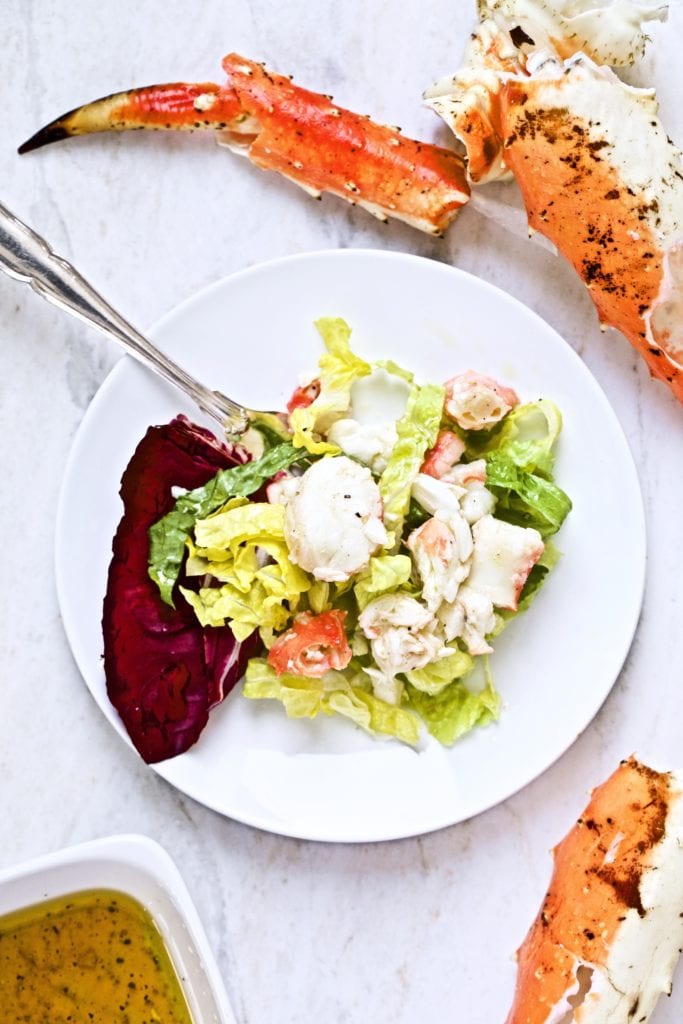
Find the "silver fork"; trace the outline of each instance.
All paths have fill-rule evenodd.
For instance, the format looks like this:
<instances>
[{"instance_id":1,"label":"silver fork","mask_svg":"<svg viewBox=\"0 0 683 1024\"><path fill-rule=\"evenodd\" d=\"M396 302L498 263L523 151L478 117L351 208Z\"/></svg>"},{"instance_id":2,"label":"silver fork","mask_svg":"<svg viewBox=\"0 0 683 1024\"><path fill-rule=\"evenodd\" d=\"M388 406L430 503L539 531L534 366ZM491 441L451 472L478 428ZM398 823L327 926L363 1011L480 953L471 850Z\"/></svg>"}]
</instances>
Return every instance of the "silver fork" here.
<instances>
[{"instance_id":1,"label":"silver fork","mask_svg":"<svg viewBox=\"0 0 683 1024\"><path fill-rule=\"evenodd\" d=\"M254 418L270 418L271 414L257 413L244 407L217 391L209 389L163 353L112 308L67 260L55 253L44 239L0 203L0 268L13 278L24 282L44 298L117 341L130 354L191 398L202 411L219 423L227 436L240 435Z\"/></svg>"}]
</instances>

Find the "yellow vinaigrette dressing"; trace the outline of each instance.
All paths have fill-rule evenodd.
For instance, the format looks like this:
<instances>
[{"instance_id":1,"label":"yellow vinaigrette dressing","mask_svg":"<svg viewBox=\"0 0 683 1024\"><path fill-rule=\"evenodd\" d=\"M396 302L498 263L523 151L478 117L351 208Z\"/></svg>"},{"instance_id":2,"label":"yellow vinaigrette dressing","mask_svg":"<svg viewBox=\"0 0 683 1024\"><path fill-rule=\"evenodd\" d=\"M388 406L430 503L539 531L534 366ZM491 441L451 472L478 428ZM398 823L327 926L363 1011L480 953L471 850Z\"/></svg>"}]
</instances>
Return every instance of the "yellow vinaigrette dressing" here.
<instances>
[{"instance_id":1,"label":"yellow vinaigrette dressing","mask_svg":"<svg viewBox=\"0 0 683 1024\"><path fill-rule=\"evenodd\" d=\"M0 1019L3 1024L177 1024L192 1024L192 1019L170 956L151 916L143 906L128 895L111 890L99 889L78 892L0 916Z\"/></svg>"}]
</instances>

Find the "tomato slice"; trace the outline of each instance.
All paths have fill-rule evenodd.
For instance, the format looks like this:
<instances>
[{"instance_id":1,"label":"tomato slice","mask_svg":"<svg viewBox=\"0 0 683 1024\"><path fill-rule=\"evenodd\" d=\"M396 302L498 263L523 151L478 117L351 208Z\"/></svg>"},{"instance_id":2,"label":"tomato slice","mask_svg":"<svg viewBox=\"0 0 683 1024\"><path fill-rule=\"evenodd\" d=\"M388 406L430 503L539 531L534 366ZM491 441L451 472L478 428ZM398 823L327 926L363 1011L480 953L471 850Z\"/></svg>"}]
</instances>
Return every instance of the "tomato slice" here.
<instances>
[{"instance_id":1,"label":"tomato slice","mask_svg":"<svg viewBox=\"0 0 683 1024\"><path fill-rule=\"evenodd\" d=\"M333 610L318 615L305 612L296 617L291 628L277 639L269 651L267 661L279 676L285 672L318 679L331 669L342 669L348 665L352 655L344 628L345 611Z\"/></svg>"},{"instance_id":2,"label":"tomato slice","mask_svg":"<svg viewBox=\"0 0 683 1024\"><path fill-rule=\"evenodd\" d=\"M287 409L290 414L297 408L307 408L319 396L321 387L320 380L316 378L308 384L297 388L293 393L287 404Z\"/></svg>"}]
</instances>

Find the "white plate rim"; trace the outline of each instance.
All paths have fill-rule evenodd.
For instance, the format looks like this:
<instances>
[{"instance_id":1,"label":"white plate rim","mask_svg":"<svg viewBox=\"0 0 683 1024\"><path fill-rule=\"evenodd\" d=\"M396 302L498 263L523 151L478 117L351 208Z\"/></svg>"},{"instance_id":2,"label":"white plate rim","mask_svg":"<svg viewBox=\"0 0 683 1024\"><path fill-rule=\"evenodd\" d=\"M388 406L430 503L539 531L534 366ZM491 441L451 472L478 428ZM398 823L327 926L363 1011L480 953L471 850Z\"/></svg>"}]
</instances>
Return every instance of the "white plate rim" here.
<instances>
[{"instance_id":1,"label":"white plate rim","mask_svg":"<svg viewBox=\"0 0 683 1024\"><path fill-rule=\"evenodd\" d=\"M618 678L634 639L642 607L646 578L647 556L645 510L636 466L630 446L615 412L600 385L577 353L547 321L509 292L456 266L409 253L365 248L331 248L298 253L256 263L217 279L182 300L156 320L146 333L154 340L175 317L185 313L228 285L238 285L244 279L284 266L293 266L315 260L351 260L361 257L431 266L435 271L458 276L490 294L493 299L511 304L538 323L541 329L552 334L583 379L583 383L611 424L622 445L622 455L632 474L629 485L635 504L632 510L636 520L634 563L636 569L620 645L614 652L609 683L599 688L595 700L586 712L584 726L563 744L539 771L505 789L464 816L455 818L449 813L425 827L353 831L346 826L340 830L288 827L266 815L229 812L191 787L174 779L173 765L178 759L149 766L171 785L204 806L240 822L274 834L313 841L355 843L388 841L422 835L468 820L506 801L534 781L561 758L591 723L607 698ZM55 521L55 565L57 597L68 642L79 670L91 695L111 724L133 751L133 745L113 708L108 710L98 698L90 683L75 624L64 613L68 574L59 539L64 532L69 481L78 458L78 450L98 409L98 403L104 399L133 360L125 355L115 365L101 384L85 412L74 435L65 466Z\"/></svg>"}]
</instances>

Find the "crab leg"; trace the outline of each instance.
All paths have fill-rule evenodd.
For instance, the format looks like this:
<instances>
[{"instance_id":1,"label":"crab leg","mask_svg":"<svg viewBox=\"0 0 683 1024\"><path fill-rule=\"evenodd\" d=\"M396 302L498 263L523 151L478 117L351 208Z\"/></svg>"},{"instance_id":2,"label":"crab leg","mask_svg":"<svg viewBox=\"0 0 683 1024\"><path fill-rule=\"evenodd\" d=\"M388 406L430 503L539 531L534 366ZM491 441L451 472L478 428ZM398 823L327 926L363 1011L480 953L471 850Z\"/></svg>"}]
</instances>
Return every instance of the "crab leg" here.
<instances>
[{"instance_id":1,"label":"crab leg","mask_svg":"<svg viewBox=\"0 0 683 1024\"><path fill-rule=\"evenodd\" d=\"M21 154L66 137L101 131L119 131L136 128L167 129L211 128L221 133L222 142L245 153L259 168L278 171L316 196L327 191L363 207L381 219L395 217L431 234L441 234L470 196L463 159L453 151L405 138L400 132L338 106L329 97L297 87L287 77L270 73L261 65L232 53L222 61L229 80L227 85L178 83L138 89L109 96L81 107L53 121L20 147Z\"/></svg>"},{"instance_id":2,"label":"crab leg","mask_svg":"<svg viewBox=\"0 0 683 1024\"><path fill-rule=\"evenodd\" d=\"M602 325L620 330L645 360L653 376L666 382L679 401L683 401L683 154L668 137L660 121L654 91L629 87L601 62L625 65L643 50L644 34L639 22L662 18L662 8L617 2L608 7L596 0L594 10L582 9L582 36L560 39L563 19L543 0L480 0L481 24L470 40L461 69L426 92L427 103L447 121L467 150L469 175L476 183L514 176L523 196L530 227L546 236L571 263L589 289ZM591 54L572 49L578 40Z\"/></svg>"},{"instance_id":3,"label":"crab leg","mask_svg":"<svg viewBox=\"0 0 683 1024\"><path fill-rule=\"evenodd\" d=\"M683 941L683 774L658 772L632 758L623 762L610 778L594 791L590 803L567 836L554 849L554 873L540 912L518 952L517 991L506 1024L629 1024L647 1022L661 992L671 991L671 979Z\"/></svg>"}]
</instances>

